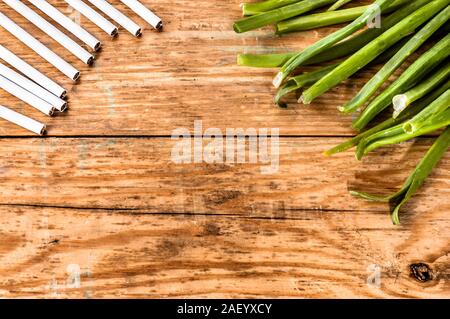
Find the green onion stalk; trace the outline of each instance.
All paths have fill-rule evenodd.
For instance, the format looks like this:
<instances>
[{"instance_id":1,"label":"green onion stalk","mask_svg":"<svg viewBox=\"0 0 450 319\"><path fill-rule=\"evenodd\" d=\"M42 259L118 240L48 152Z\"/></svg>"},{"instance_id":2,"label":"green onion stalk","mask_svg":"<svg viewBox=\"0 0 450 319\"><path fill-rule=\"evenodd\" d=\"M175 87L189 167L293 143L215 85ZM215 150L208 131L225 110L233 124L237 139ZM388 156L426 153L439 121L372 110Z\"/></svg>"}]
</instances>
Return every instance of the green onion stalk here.
<instances>
[{"instance_id":1,"label":"green onion stalk","mask_svg":"<svg viewBox=\"0 0 450 319\"><path fill-rule=\"evenodd\" d=\"M309 30L318 28L352 21L358 17L365 12L368 8L368 6L359 6L359 7L329 12L325 12L303 16L298 17L282 21L276 24L275 28L276 30L276 34L280 34L279 35L291 32Z\"/></svg>"},{"instance_id":2,"label":"green onion stalk","mask_svg":"<svg viewBox=\"0 0 450 319\"><path fill-rule=\"evenodd\" d=\"M427 125L429 119L434 117L450 108L450 89L445 92L431 104L401 126L406 133L414 134L422 128Z\"/></svg>"},{"instance_id":3,"label":"green onion stalk","mask_svg":"<svg viewBox=\"0 0 450 319\"><path fill-rule=\"evenodd\" d=\"M297 53L293 52L291 53L286 53L264 54L238 54L237 59L237 64L240 66L254 67L265 68L270 68L281 67L285 63L293 56Z\"/></svg>"},{"instance_id":4,"label":"green onion stalk","mask_svg":"<svg viewBox=\"0 0 450 319\"><path fill-rule=\"evenodd\" d=\"M354 0L339 0L329 8L328 11L334 11L345 5L350 2Z\"/></svg>"},{"instance_id":5,"label":"green onion stalk","mask_svg":"<svg viewBox=\"0 0 450 319\"><path fill-rule=\"evenodd\" d=\"M406 141L419 136L432 133L446 126L450 125L450 110L447 110L432 117L427 119L422 127L411 133L405 132L403 125L405 124L400 124L374 134L361 140L357 147L356 156L358 160L361 160L363 156L376 149L390 145Z\"/></svg>"},{"instance_id":6,"label":"green onion stalk","mask_svg":"<svg viewBox=\"0 0 450 319\"><path fill-rule=\"evenodd\" d=\"M436 16L411 38L409 42L404 45L377 73L369 82L367 82L357 95L349 102L340 108L340 112L349 113L356 111L359 108L363 106L401 65L409 56L413 53L443 25L450 19L450 6L446 6L448 7Z\"/></svg>"},{"instance_id":7,"label":"green onion stalk","mask_svg":"<svg viewBox=\"0 0 450 319\"><path fill-rule=\"evenodd\" d=\"M337 0L304 0L299 2L279 8L248 17L242 19L234 23L233 27L236 33L241 33L249 31L265 26L303 14L331 3L335 2Z\"/></svg>"},{"instance_id":8,"label":"green onion stalk","mask_svg":"<svg viewBox=\"0 0 450 319\"><path fill-rule=\"evenodd\" d=\"M427 5L419 9L385 32L377 38L362 48L346 60L336 68L304 92L303 91L302 100L304 104L309 104L316 98L337 85L364 67L384 51L397 42L411 33L422 24L431 18L450 3L450 0L436 0L431 2ZM450 16L450 7L448 13Z\"/></svg>"},{"instance_id":9,"label":"green onion stalk","mask_svg":"<svg viewBox=\"0 0 450 319\"><path fill-rule=\"evenodd\" d=\"M450 62L449 62L442 67L438 66L436 71L429 76L418 85L404 93L394 96L392 101L394 108L393 118L397 117L402 112L412 103L417 100L421 98L433 90L443 82L450 77Z\"/></svg>"},{"instance_id":10,"label":"green onion stalk","mask_svg":"<svg viewBox=\"0 0 450 319\"><path fill-rule=\"evenodd\" d=\"M291 92L296 91L306 86L310 85L314 83L334 69L338 64L331 64L333 65L326 66L312 72L306 72L302 74L295 76L291 78L285 83L283 85L277 92L274 98L274 103L281 107L287 107L286 103L282 102L281 100L283 96Z\"/></svg>"},{"instance_id":11,"label":"green onion stalk","mask_svg":"<svg viewBox=\"0 0 450 319\"><path fill-rule=\"evenodd\" d=\"M391 117L379 124L338 145L329 150L324 153L325 155L330 156L337 153L345 151L355 146L357 146L360 141L374 134L404 122L410 119L421 111L428 106L447 90L450 88L450 80L446 83L437 89L429 93L428 95L414 103L397 117L395 118Z\"/></svg>"},{"instance_id":12,"label":"green onion stalk","mask_svg":"<svg viewBox=\"0 0 450 319\"><path fill-rule=\"evenodd\" d=\"M358 130L362 129L382 111L392 103L393 97L399 93L404 92L412 87L431 69L432 69L446 59L450 54L450 50L447 49L450 47L450 33L429 50L421 56L404 72L400 76L397 80L371 102L360 115L353 124L353 127Z\"/></svg>"},{"instance_id":13,"label":"green onion stalk","mask_svg":"<svg viewBox=\"0 0 450 319\"><path fill-rule=\"evenodd\" d=\"M269 11L288 5L299 2L304 0L267 0L267 1L252 3L243 3L242 6L242 11L244 16L249 16L258 14Z\"/></svg>"},{"instance_id":14,"label":"green onion stalk","mask_svg":"<svg viewBox=\"0 0 450 319\"><path fill-rule=\"evenodd\" d=\"M376 28L368 29L355 35L349 39L345 40L326 49L322 52L306 60L302 65L310 65L317 64L348 56L367 44L375 38L410 14L429 2L429 0L396 0L397 5L406 4L385 18L381 20L381 28ZM238 59L243 66L254 66L270 68L281 67L287 63L292 58L302 52L289 52L287 53L265 54L239 54Z\"/></svg>"},{"instance_id":15,"label":"green onion stalk","mask_svg":"<svg viewBox=\"0 0 450 319\"><path fill-rule=\"evenodd\" d=\"M373 17L386 9L392 2L388 0L378 0L373 4L369 6L369 7L361 16L345 27L316 42L293 57L282 67L274 79L272 84L276 87L279 87L284 81L295 69L332 46L348 37L365 26Z\"/></svg>"},{"instance_id":16,"label":"green onion stalk","mask_svg":"<svg viewBox=\"0 0 450 319\"><path fill-rule=\"evenodd\" d=\"M335 69L341 62L339 62L334 64L319 68L318 70L310 73L306 73L295 76L291 78L282 85L277 92L274 99L274 103L281 107L287 107L286 103L281 102L281 98L285 95L291 92L296 91L302 88L306 87L315 83ZM390 59L406 42L409 38L409 36L396 44L384 52L373 61L369 64L377 65L378 64L384 63ZM299 104L302 101L299 99Z\"/></svg>"},{"instance_id":17,"label":"green onion stalk","mask_svg":"<svg viewBox=\"0 0 450 319\"><path fill-rule=\"evenodd\" d=\"M396 226L400 224L399 212L403 205L411 199L444 155L447 150L450 146L450 127L447 127L445 131L440 135L428 151L423 159L419 163L415 169L407 179L399 191L392 195L384 196L374 195L356 191L351 191L351 194L368 200L375 201L388 202L393 204L393 208L391 214L391 219Z\"/></svg>"},{"instance_id":18,"label":"green onion stalk","mask_svg":"<svg viewBox=\"0 0 450 319\"><path fill-rule=\"evenodd\" d=\"M282 21L276 24L276 34L283 34L296 31L303 31L352 21L364 13L369 7L368 5L364 6L360 6L336 11L330 11L292 18L287 20ZM404 4L402 1L393 1L385 10L385 14L395 11Z\"/></svg>"}]
</instances>

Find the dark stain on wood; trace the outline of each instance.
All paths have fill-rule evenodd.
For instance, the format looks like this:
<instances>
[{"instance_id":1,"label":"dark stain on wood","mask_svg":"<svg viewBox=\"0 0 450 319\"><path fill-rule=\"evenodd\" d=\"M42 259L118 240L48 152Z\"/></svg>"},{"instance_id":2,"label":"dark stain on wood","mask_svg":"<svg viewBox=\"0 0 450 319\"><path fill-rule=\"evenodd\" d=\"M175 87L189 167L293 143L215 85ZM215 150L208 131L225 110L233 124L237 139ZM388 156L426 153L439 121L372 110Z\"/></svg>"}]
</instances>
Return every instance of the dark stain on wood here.
<instances>
[{"instance_id":1,"label":"dark stain on wood","mask_svg":"<svg viewBox=\"0 0 450 319\"><path fill-rule=\"evenodd\" d=\"M424 263L414 263L410 265L410 272L412 277L418 281L424 283L430 281L434 279L434 275L433 271L428 264Z\"/></svg>"}]
</instances>

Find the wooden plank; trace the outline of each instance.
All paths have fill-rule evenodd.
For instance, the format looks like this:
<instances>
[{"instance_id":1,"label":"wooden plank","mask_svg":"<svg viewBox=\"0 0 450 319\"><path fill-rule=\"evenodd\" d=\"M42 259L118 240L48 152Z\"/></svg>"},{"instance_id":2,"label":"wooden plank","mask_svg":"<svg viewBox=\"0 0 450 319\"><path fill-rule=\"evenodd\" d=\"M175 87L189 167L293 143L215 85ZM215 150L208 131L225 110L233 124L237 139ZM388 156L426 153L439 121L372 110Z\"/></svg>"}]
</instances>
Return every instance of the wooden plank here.
<instances>
[{"instance_id":1,"label":"wooden plank","mask_svg":"<svg viewBox=\"0 0 450 319\"><path fill-rule=\"evenodd\" d=\"M284 138L279 141L279 170L267 175L263 169L269 163L219 164L198 163L177 164L172 161L172 151L179 141L169 139L149 138L60 138L38 139L19 138L0 140L0 174L1 204L28 205L105 209L126 209L132 212L228 214L274 217L295 216L297 210L309 210L328 211L332 210L382 212L389 223L387 204L373 203L351 198L347 189L357 187L368 191L393 192L400 186L429 147L431 140L425 139L392 148L384 148L367 157L361 164L355 161L353 151L329 158L322 155L323 151L344 140L341 139ZM444 218L444 213L449 211L449 159L448 154L417 195L405 209L403 216L405 222L426 214L436 214L436 218Z\"/></svg>"},{"instance_id":2,"label":"wooden plank","mask_svg":"<svg viewBox=\"0 0 450 319\"><path fill-rule=\"evenodd\" d=\"M0 297L93 298L111 297L120 298L135 298L176 297L180 298L229 297L328 297L332 298L359 297L406 297L449 298L449 290L448 217L438 220L433 212L416 219L409 227L395 227L387 223L384 214L368 214L364 212L298 212L296 219L269 219L217 216L213 219L207 216L130 214L126 212L3 206L0 210L0 274ZM419 262L426 262L434 276L429 282L421 282L410 276L410 265Z\"/></svg>"},{"instance_id":3,"label":"wooden plank","mask_svg":"<svg viewBox=\"0 0 450 319\"><path fill-rule=\"evenodd\" d=\"M0 29L0 42L51 77L68 88L70 100L70 112L50 119L1 90L0 99L2 103L48 124L50 135L170 135L172 130L179 127L192 128L194 119L202 119L207 127L225 128L230 127L279 127L282 135L315 135L328 136L353 134L350 128L351 118L338 114L336 108L351 97L372 72L362 74L330 92L309 107L296 105L286 110L275 107L271 102L275 91L270 82L276 70L263 70L236 66L236 54L244 52L269 52L301 49L329 33L332 29L299 33L282 37L274 36L271 27L237 36L232 30L232 22L240 17L239 0L216 1L202 0L196 1L174 0L169 6L165 0L142 1L156 10L166 22L164 32L159 34L148 29L140 40L124 32L114 41L84 18L78 16L61 0L54 0L53 4L75 19L79 19L84 26L103 41L104 46L94 67L88 68L3 3L0 4L0 9L28 30L44 43L82 71L80 84L74 85L56 70L11 36L4 29ZM1 121L0 136L30 135L23 130ZM143 22L116 0L114 4L138 21Z\"/></svg>"}]
</instances>

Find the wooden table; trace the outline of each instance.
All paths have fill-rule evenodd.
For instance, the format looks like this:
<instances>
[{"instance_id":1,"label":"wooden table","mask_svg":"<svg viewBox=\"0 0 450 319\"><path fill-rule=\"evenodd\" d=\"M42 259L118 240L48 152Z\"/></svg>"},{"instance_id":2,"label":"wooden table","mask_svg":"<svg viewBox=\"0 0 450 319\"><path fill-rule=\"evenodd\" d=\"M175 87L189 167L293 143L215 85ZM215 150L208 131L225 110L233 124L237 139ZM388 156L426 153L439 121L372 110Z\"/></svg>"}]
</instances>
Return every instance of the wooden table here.
<instances>
[{"instance_id":1,"label":"wooden table","mask_svg":"<svg viewBox=\"0 0 450 319\"><path fill-rule=\"evenodd\" d=\"M69 89L70 111L50 119L2 91L0 103L47 123L49 136L41 139L3 121L0 126L0 297L73 297L90 298L113 297L332 297L450 297L450 243L449 238L450 216L450 158L448 154L420 191L402 212L402 227L391 225L387 205L355 199L348 194L348 188L357 187L370 191L392 192L399 187L432 142L433 138L423 138L391 148L380 149L358 163L351 151L327 159L321 153L355 133L349 129L351 118L339 115L335 108L349 98L374 71L361 73L307 107L293 103L288 109L278 109L271 102L274 91L270 83L275 71L237 67L234 59L239 52L266 52L301 49L327 33L329 29L300 33L280 38L272 36L269 28L237 36L231 29L232 21L240 17L239 0L212 1L208 0L144 0L165 20L165 31L159 34L147 28L142 38L136 40L124 31L113 41L82 17L80 22L104 43L94 67L88 68L2 3L0 9L82 71L81 82L75 85L4 31L0 32L0 42ZM280 165L278 172L263 175L260 164L209 164L205 163L177 164L170 159L176 141L170 138L175 129L185 128L193 132L194 120L201 120L204 129L249 128L279 128ZM61 0L51 0L74 19L80 18ZM424 266L412 275L411 264L424 263L430 268ZM138 21L143 22L115 0L118 7Z\"/></svg>"}]
</instances>

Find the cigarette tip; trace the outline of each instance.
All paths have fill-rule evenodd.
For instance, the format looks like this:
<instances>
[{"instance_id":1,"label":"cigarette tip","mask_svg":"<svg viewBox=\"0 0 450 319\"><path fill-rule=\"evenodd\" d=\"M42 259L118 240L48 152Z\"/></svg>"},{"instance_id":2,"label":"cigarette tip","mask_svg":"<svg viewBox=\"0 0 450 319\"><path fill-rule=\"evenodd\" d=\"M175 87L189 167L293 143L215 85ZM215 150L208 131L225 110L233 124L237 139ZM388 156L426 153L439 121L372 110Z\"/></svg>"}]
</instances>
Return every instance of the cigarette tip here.
<instances>
[{"instance_id":1,"label":"cigarette tip","mask_svg":"<svg viewBox=\"0 0 450 319\"><path fill-rule=\"evenodd\" d=\"M115 37L118 35L118 28L114 28L111 33L110 36L114 38Z\"/></svg>"},{"instance_id":2,"label":"cigarette tip","mask_svg":"<svg viewBox=\"0 0 450 319\"><path fill-rule=\"evenodd\" d=\"M163 30L163 22L161 21L159 21L155 28L158 32L162 32Z\"/></svg>"},{"instance_id":3,"label":"cigarette tip","mask_svg":"<svg viewBox=\"0 0 450 319\"><path fill-rule=\"evenodd\" d=\"M101 42L97 42L94 47L94 51L96 51L96 52L100 50L102 46L102 43Z\"/></svg>"},{"instance_id":4,"label":"cigarette tip","mask_svg":"<svg viewBox=\"0 0 450 319\"><path fill-rule=\"evenodd\" d=\"M140 28L138 29L137 29L135 33L135 37L140 37L142 34L142 29Z\"/></svg>"},{"instance_id":5,"label":"cigarette tip","mask_svg":"<svg viewBox=\"0 0 450 319\"><path fill-rule=\"evenodd\" d=\"M44 125L41 130L39 135L43 136L46 135L46 134L47 133L46 126Z\"/></svg>"}]
</instances>

